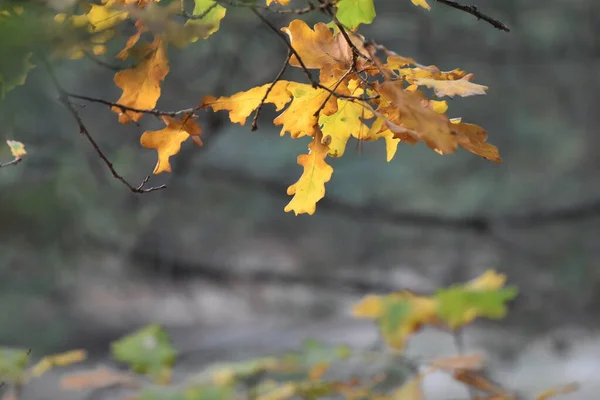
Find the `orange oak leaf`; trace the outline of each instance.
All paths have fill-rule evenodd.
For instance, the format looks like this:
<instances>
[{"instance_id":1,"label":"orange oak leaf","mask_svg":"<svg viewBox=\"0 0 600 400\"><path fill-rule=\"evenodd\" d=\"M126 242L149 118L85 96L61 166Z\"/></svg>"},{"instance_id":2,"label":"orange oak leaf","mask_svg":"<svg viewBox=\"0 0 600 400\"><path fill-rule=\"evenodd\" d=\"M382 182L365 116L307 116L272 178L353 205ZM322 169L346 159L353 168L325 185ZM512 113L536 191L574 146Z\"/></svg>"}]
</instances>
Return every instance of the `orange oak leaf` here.
<instances>
[{"instance_id":1,"label":"orange oak leaf","mask_svg":"<svg viewBox=\"0 0 600 400\"><path fill-rule=\"evenodd\" d=\"M458 144L462 147L474 154L478 155L492 162L501 163L502 161L497 147L486 142L487 136L487 132L482 128L474 124L463 123L458 119L453 119L451 126L452 131L456 138Z\"/></svg>"},{"instance_id":2,"label":"orange oak leaf","mask_svg":"<svg viewBox=\"0 0 600 400\"><path fill-rule=\"evenodd\" d=\"M316 203L324 197L325 193L325 183L330 180L333 172L333 168L325 162L329 149L327 146L322 143L322 133L318 130L309 145L309 153L298 156L297 161L299 165L303 166L304 170L299 180L288 188L287 194L294 196L284 209L285 212L293 211L296 215L304 213L311 215L316 211Z\"/></svg>"},{"instance_id":3,"label":"orange oak leaf","mask_svg":"<svg viewBox=\"0 0 600 400\"><path fill-rule=\"evenodd\" d=\"M130 49L138 42L142 34L147 31L143 24L142 20L136 20L135 24L136 32L131 36L127 40L124 48L117 54L116 58L124 60L129 56Z\"/></svg>"},{"instance_id":4,"label":"orange oak leaf","mask_svg":"<svg viewBox=\"0 0 600 400\"><path fill-rule=\"evenodd\" d=\"M486 95L485 91L489 88L487 86L476 84L469 81L475 76L471 73L457 80L440 80L424 78L415 79L414 83L421 86L425 86L429 88L433 88L436 95L439 97L447 96L452 97L456 95L463 97L478 95Z\"/></svg>"},{"instance_id":5,"label":"orange oak leaf","mask_svg":"<svg viewBox=\"0 0 600 400\"><path fill-rule=\"evenodd\" d=\"M117 102L124 106L142 110L150 110L154 108L161 94L161 83L169 71L165 45L160 39L155 39L152 44L145 44L140 47L146 57L134 68L121 71L115 74L114 81L118 87L123 90L122 95ZM143 113L128 110L124 110L116 106L111 109L119 115L119 122L126 124L132 121L137 122L143 115Z\"/></svg>"},{"instance_id":6,"label":"orange oak leaf","mask_svg":"<svg viewBox=\"0 0 600 400\"><path fill-rule=\"evenodd\" d=\"M281 29L289 36L291 44L299 55L307 69L320 69L320 83L329 87L337 83L352 66L352 49L342 34L338 32L334 35L330 28L325 23L317 23L312 30L303 20L293 20L288 26ZM356 34L348 33L354 46L367 57L368 53L364 48L362 39ZM297 57L293 55L290 60L289 64L296 67L302 67ZM363 60L359 59L359 67ZM343 89L343 84L339 89Z\"/></svg>"},{"instance_id":7,"label":"orange oak leaf","mask_svg":"<svg viewBox=\"0 0 600 400\"><path fill-rule=\"evenodd\" d=\"M240 92L228 97L224 96L217 98L210 96L205 96L202 100L201 107L211 107L213 111L228 110L231 122L244 125L247 118L260 104L271 84L265 84L265 85ZM270 103L275 105L278 112L293 98L287 89L289 81L278 81L273 87L264 103Z\"/></svg>"},{"instance_id":8,"label":"orange oak leaf","mask_svg":"<svg viewBox=\"0 0 600 400\"><path fill-rule=\"evenodd\" d=\"M202 133L201 129L195 121L187 115L180 120L165 116L161 117L166 126L165 128L155 131L146 131L141 135L140 142L143 147L156 149L158 156L158 161L153 172L155 174L159 174L163 172L171 172L171 167L168 159L179 152L181 148L181 144L191 136L196 144L203 145L199 137Z\"/></svg>"},{"instance_id":9,"label":"orange oak leaf","mask_svg":"<svg viewBox=\"0 0 600 400\"><path fill-rule=\"evenodd\" d=\"M417 79L429 79L446 81L444 80L457 80L462 78L468 74L465 71L460 69L456 69L449 71L442 71L437 67L433 65L427 66L419 66L412 68L397 68L397 65L392 65L388 67L393 70L397 70L402 78L413 85Z\"/></svg>"},{"instance_id":10,"label":"orange oak leaf","mask_svg":"<svg viewBox=\"0 0 600 400\"><path fill-rule=\"evenodd\" d=\"M305 136L314 136L318 129L318 116L314 115L324 103L325 105L319 115L331 115L337 111L337 104L335 96L330 96L330 92L320 88L313 88L311 85L294 82L289 82L287 86L287 90L293 97L292 102L285 111L272 121L277 126L282 124L281 137L288 131L293 138Z\"/></svg>"},{"instance_id":11,"label":"orange oak leaf","mask_svg":"<svg viewBox=\"0 0 600 400\"><path fill-rule=\"evenodd\" d=\"M396 137L413 144L419 141L423 141L431 148L443 154L453 153L457 147L457 141L450 128L450 121L446 116L435 111L434 107L424 96L422 92L410 92L403 89L401 81L389 81L376 85L376 89L382 97L379 108L377 110L379 114L385 116L387 127L394 133Z\"/></svg>"}]
</instances>

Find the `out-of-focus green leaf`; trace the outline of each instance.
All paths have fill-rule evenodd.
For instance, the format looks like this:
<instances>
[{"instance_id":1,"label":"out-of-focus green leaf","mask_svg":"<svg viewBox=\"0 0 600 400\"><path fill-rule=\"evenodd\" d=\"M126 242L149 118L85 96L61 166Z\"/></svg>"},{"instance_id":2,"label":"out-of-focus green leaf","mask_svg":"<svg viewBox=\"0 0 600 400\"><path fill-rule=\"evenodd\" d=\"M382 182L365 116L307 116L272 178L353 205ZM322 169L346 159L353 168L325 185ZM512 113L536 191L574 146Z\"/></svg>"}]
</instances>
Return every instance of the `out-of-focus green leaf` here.
<instances>
[{"instance_id":1,"label":"out-of-focus green leaf","mask_svg":"<svg viewBox=\"0 0 600 400\"><path fill-rule=\"evenodd\" d=\"M28 350L8 348L0 348L0 381L5 382L23 382L26 378L26 368L29 363L30 359Z\"/></svg>"},{"instance_id":2,"label":"out-of-focus green leaf","mask_svg":"<svg viewBox=\"0 0 600 400\"><path fill-rule=\"evenodd\" d=\"M112 354L115 359L126 363L136 372L149 375L162 384L170 380L170 372L176 357L176 350L172 347L168 335L160 325L150 325L135 332L117 341L112 343L111 348Z\"/></svg>"}]
</instances>

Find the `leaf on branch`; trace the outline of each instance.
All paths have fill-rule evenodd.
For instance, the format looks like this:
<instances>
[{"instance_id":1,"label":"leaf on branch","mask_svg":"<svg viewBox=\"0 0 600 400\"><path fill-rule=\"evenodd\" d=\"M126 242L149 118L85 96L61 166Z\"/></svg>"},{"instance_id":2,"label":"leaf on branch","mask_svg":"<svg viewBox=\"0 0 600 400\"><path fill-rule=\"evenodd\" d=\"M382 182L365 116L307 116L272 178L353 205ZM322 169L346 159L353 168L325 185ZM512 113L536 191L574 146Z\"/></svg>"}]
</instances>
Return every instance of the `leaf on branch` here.
<instances>
[{"instance_id":1,"label":"leaf on branch","mask_svg":"<svg viewBox=\"0 0 600 400\"><path fill-rule=\"evenodd\" d=\"M386 126L394 133L396 137L412 144L423 141L431 148L443 154L448 154L456 151L457 143L451 131L449 119L444 115L437 113L422 92L410 92L403 89L402 81L390 81L380 84L375 87L382 97L378 112L386 117Z\"/></svg>"},{"instance_id":2,"label":"leaf on branch","mask_svg":"<svg viewBox=\"0 0 600 400\"><path fill-rule=\"evenodd\" d=\"M217 98L210 96L206 96L202 99L201 108L211 107L215 111L228 110L231 122L244 125L246 120L260 104L271 84L265 84L265 85L241 92L228 97L224 96ZM290 82L286 81L277 81L273 87L268 96L264 101L266 103L275 104L277 112L283 109L288 102L292 99L292 94L286 89Z\"/></svg>"},{"instance_id":3,"label":"leaf on branch","mask_svg":"<svg viewBox=\"0 0 600 400\"><path fill-rule=\"evenodd\" d=\"M18 141L9 140L5 140L8 145L10 149L12 154L15 159L22 158L22 156L26 155L25 146L24 144Z\"/></svg>"},{"instance_id":4,"label":"leaf on branch","mask_svg":"<svg viewBox=\"0 0 600 400\"><path fill-rule=\"evenodd\" d=\"M452 124L451 128L459 145L472 153L480 156L492 162L501 163L502 161L497 147L486 142L487 136L487 132L482 128L477 125L460 122L460 119L451 119Z\"/></svg>"},{"instance_id":5,"label":"leaf on branch","mask_svg":"<svg viewBox=\"0 0 600 400\"><path fill-rule=\"evenodd\" d=\"M384 118L377 118L372 124L363 140L378 140L383 138L385 142L386 152L386 158L387 162L390 162L396 154L397 148L401 140L395 137L394 133L388 128L384 128L385 120Z\"/></svg>"},{"instance_id":6,"label":"leaf on branch","mask_svg":"<svg viewBox=\"0 0 600 400\"><path fill-rule=\"evenodd\" d=\"M120 7L128 3L133 3L133 0L109 0L101 4L91 4L89 11L85 15L91 27L91 32L97 32L112 28L124 21L129 17L128 11Z\"/></svg>"},{"instance_id":7,"label":"leaf on branch","mask_svg":"<svg viewBox=\"0 0 600 400\"><path fill-rule=\"evenodd\" d=\"M147 30L140 19L135 22L136 32L131 36L130 36L126 42L125 47L117 54L116 58L124 60L129 57L129 53L131 49L135 46L141 37L142 34L147 31Z\"/></svg>"},{"instance_id":8,"label":"leaf on branch","mask_svg":"<svg viewBox=\"0 0 600 400\"><path fill-rule=\"evenodd\" d=\"M435 93L439 97L447 96L452 97L456 95L463 97L478 95L485 95L488 88L487 86L476 84L469 81L475 76L471 73L457 80L439 80L424 78L415 79L414 83L420 86L425 86L429 88L433 88Z\"/></svg>"},{"instance_id":9,"label":"leaf on branch","mask_svg":"<svg viewBox=\"0 0 600 400\"><path fill-rule=\"evenodd\" d=\"M156 149L158 156L158 160L153 173L158 174L165 172L171 172L171 167L168 159L179 152L181 148L181 144L191 136L195 143L201 146L203 142L199 139L202 131L196 122L187 114L180 121L168 116L161 117L166 126L165 128L155 131L146 131L141 135L140 142L143 147Z\"/></svg>"},{"instance_id":10,"label":"leaf on branch","mask_svg":"<svg viewBox=\"0 0 600 400\"><path fill-rule=\"evenodd\" d=\"M287 193L294 196L285 208L285 212L293 211L296 215L306 213L310 215L314 214L316 207L316 203L324 197L325 193L325 183L330 180L333 172L333 168L325 162L329 149L327 146L322 143L322 133L317 131L309 145L309 153L298 156L297 161L299 165L303 166L304 170L299 180L288 188Z\"/></svg>"},{"instance_id":11,"label":"leaf on branch","mask_svg":"<svg viewBox=\"0 0 600 400\"><path fill-rule=\"evenodd\" d=\"M366 138L369 131L369 127L365 125L364 120L373 118L373 113L364 107L361 103L342 99L337 99L337 111L330 115L322 114L318 120L323 136L323 142L329 146L329 156L334 157L341 157L344 153L348 139L352 136L360 140ZM362 90L353 92L354 96L362 94Z\"/></svg>"},{"instance_id":12,"label":"leaf on branch","mask_svg":"<svg viewBox=\"0 0 600 400\"><path fill-rule=\"evenodd\" d=\"M121 71L115 74L114 81L118 87L122 89L123 93L117 103L129 107L142 110L150 110L154 108L161 94L161 83L169 71L169 69L165 46L161 40L155 39L152 44L143 44L140 50L145 57L143 61L134 68ZM143 113L128 110L124 110L116 106L111 109L119 115L119 122L126 124L132 121L137 122L143 115Z\"/></svg>"},{"instance_id":13,"label":"leaf on branch","mask_svg":"<svg viewBox=\"0 0 600 400\"><path fill-rule=\"evenodd\" d=\"M320 83L328 87L335 85L346 73L352 65L352 49L342 34L338 32L335 36L327 25L323 23L317 23L312 30L303 20L293 20L288 26L281 29L289 36L291 44L299 55L307 69L320 69ZM354 46L364 55L369 56L363 45L363 40L356 34L348 33ZM290 65L297 67L302 67L297 57L293 55L290 59ZM345 78L349 80L350 76Z\"/></svg>"},{"instance_id":14,"label":"leaf on branch","mask_svg":"<svg viewBox=\"0 0 600 400\"><path fill-rule=\"evenodd\" d=\"M84 350L76 350L58 354L44 357L37 363L32 367L31 372L32 376L40 376L48 371L54 367L59 366L67 366L74 363L80 362L86 359L87 355Z\"/></svg>"},{"instance_id":15,"label":"leaf on branch","mask_svg":"<svg viewBox=\"0 0 600 400\"><path fill-rule=\"evenodd\" d=\"M337 11L336 16L341 24L351 29L355 29L361 24L370 24L375 18L376 14L373 0L339 0L336 4Z\"/></svg>"},{"instance_id":16,"label":"leaf on branch","mask_svg":"<svg viewBox=\"0 0 600 400\"><path fill-rule=\"evenodd\" d=\"M23 383L26 379L26 368L30 360L30 351L25 349L5 348L0 348L0 382Z\"/></svg>"},{"instance_id":17,"label":"leaf on branch","mask_svg":"<svg viewBox=\"0 0 600 400\"><path fill-rule=\"evenodd\" d=\"M193 16L198 16L203 15L203 18L195 20L188 20L185 25L200 25L206 28L205 34L191 38L191 42L195 42L199 39L206 39L220 29L220 21L226 16L226 8L212 0L195 0L195 6L193 12Z\"/></svg>"},{"instance_id":18,"label":"leaf on branch","mask_svg":"<svg viewBox=\"0 0 600 400\"><path fill-rule=\"evenodd\" d=\"M282 124L281 137L288 131L292 138L298 138L306 135L310 136L314 136L318 129L318 116L314 115L324 103L325 105L320 112L320 115L331 115L337 111L337 105L336 98L327 91L320 88L313 88L312 85L293 82L288 82L287 89L289 93L293 96L293 100L286 110L272 121L277 126Z\"/></svg>"}]
</instances>

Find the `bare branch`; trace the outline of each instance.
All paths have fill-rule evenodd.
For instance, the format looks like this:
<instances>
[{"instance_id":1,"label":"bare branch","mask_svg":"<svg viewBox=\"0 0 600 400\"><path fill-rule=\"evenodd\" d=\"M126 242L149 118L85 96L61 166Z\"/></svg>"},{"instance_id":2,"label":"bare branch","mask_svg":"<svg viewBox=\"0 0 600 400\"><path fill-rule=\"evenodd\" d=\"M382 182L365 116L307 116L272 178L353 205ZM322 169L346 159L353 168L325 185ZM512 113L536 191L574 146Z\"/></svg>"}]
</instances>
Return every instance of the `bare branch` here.
<instances>
[{"instance_id":1,"label":"bare branch","mask_svg":"<svg viewBox=\"0 0 600 400\"><path fill-rule=\"evenodd\" d=\"M288 54L280 70L277 75L268 88L258 107L255 112L251 127L251 131L256 131L258 127L257 124L258 118L260 114L262 108L268 96L277 82L280 80L288 65L289 65L289 61L292 55L291 50L288 50Z\"/></svg>"},{"instance_id":2,"label":"bare branch","mask_svg":"<svg viewBox=\"0 0 600 400\"><path fill-rule=\"evenodd\" d=\"M119 174L118 174L113 165L95 141L69 98L69 93L62 87L50 65L46 60L43 60L52 82L59 94L59 100L69 111L77 123L81 134L85 136L92 146L98 155L108 168L113 176L115 178L124 184L132 193L145 193L165 189L167 185L161 185L156 187L144 188L144 186L149 179L149 175L136 187L133 186ZM76 97L77 98L87 100L84 96Z\"/></svg>"},{"instance_id":3,"label":"bare branch","mask_svg":"<svg viewBox=\"0 0 600 400\"><path fill-rule=\"evenodd\" d=\"M12 160L7 162L1 163L0 161L0 168L12 165L15 165L21 162L22 160L22 158L21 157L17 157Z\"/></svg>"},{"instance_id":4,"label":"bare branch","mask_svg":"<svg viewBox=\"0 0 600 400\"><path fill-rule=\"evenodd\" d=\"M496 28L503 31L510 32L510 30L505 24L500 21L490 17L485 14L481 13L476 6L465 5L453 0L435 0L437 2L448 6L462 11L472 15L476 17L477 19L486 21L487 22Z\"/></svg>"}]
</instances>

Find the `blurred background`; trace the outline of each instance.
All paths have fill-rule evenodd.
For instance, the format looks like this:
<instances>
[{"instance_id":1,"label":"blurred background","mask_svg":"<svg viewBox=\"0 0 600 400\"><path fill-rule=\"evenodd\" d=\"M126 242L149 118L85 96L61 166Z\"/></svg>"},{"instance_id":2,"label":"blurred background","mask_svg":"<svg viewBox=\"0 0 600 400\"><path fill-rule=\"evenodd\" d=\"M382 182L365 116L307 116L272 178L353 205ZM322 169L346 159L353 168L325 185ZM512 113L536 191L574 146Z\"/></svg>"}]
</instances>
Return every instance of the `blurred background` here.
<instances>
[{"instance_id":1,"label":"blurred background","mask_svg":"<svg viewBox=\"0 0 600 400\"><path fill-rule=\"evenodd\" d=\"M459 68L475 74L474 82L490 86L486 96L449 100L449 115L487 128L490 142L498 146L505 163L497 165L461 150L443 157L423 146L400 145L394 160L386 163L384 142L360 143L351 140L343 158L330 160L335 172L315 215L297 217L282 210L289 200L285 189L302 174L295 157L305 152L308 140L281 138L271 121L277 115L271 105L264 108L257 132L229 123L226 113L202 112L203 149L186 142L180 154L172 159L173 173L150 177L150 185L169 184L166 190L140 195L133 194L111 176L58 98L43 68L32 69L25 84L7 94L0 104L1 138L25 142L28 155L20 165L0 169L0 345L30 347L35 355L85 346L96 360L106 359L109 341L151 322L164 323L184 357L184 371L212 361L257 356L295 347L308 337L366 347L378 339L374 325L350 317L350 306L366 294L406 289L422 292L474 278L489 267L506 274L521 292L504 321L477 323L465 331L466 348L486 350L494 377L506 386L527 395L553 385L578 380L585 384L580 392L565 398L586 399L599 388L594 376L600 369L600 238L600 138L597 127L600 120L600 42L597 25L600 3L593 0L542 0L479 1L478 9L511 27L510 34L437 2L429 12L406 1L376 0L377 19L360 32L404 56L444 70ZM279 39L248 10L231 8L216 34L185 49L169 48L170 67L158 108L170 111L194 106L206 95L227 95L272 81L287 53ZM115 114L101 104L87 104L78 109L89 130L120 173L135 185L153 171L156 152L139 146L140 133L163 125L148 115L138 125L119 125ZM119 41L105 55L55 63L59 80L71 92L116 101L122 92L113 84L114 67L128 67L113 56L123 48ZM425 356L454 354L452 339L427 331L411 341L408 352ZM446 399L447 383L435 381L427 389L434 399ZM28 398L55 399L49 379ZM288 16L269 15L277 28L289 24ZM0 160L11 160L8 148L0 148ZM303 80L301 71L290 71L287 78ZM320 21L318 14L305 16L310 25Z\"/></svg>"}]
</instances>

